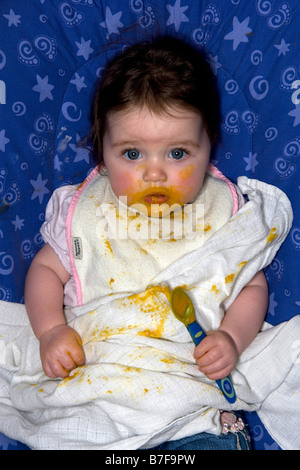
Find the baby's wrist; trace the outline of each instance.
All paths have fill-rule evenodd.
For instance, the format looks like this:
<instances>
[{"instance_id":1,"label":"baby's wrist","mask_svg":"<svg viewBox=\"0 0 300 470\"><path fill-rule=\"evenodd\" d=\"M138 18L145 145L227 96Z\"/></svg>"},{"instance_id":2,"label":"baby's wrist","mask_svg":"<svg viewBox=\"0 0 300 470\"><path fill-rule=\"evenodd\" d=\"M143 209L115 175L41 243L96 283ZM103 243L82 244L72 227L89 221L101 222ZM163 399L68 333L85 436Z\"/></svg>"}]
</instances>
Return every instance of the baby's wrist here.
<instances>
[{"instance_id":1,"label":"baby's wrist","mask_svg":"<svg viewBox=\"0 0 300 470\"><path fill-rule=\"evenodd\" d=\"M65 322L63 322L61 323L49 326L47 329L43 329L39 334L36 334L37 339L41 342L42 339L47 335L51 334L56 334L62 327L66 327L67 326Z\"/></svg>"},{"instance_id":2,"label":"baby's wrist","mask_svg":"<svg viewBox=\"0 0 300 470\"><path fill-rule=\"evenodd\" d=\"M220 332L225 335L228 340L231 344L233 348L236 352L237 355L241 355L240 354L238 343L235 338L233 334L226 329L223 329L222 326L217 330Z\"/></svg>"}]
</instances>

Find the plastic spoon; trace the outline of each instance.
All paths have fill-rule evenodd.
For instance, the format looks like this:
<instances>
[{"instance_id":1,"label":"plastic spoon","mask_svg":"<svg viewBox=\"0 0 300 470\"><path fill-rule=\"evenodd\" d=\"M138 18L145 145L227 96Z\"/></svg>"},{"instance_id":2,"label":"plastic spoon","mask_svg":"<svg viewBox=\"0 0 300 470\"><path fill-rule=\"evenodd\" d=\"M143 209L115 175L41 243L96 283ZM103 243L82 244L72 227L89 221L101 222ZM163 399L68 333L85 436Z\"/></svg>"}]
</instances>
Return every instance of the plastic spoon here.
<instances>
[{"instance_id":1,"label":"plastic spoon","mask_svg":"<svg viewBox=\"0 0 300 470\"><path fill-rule=\"evenodd\" d=\"M194 308L192 301L188 295L182 287L175 287L171 292L171 307L174 314L176 318L182 322L187 328L196 346L197 346L206 335L206 334L200 325L196 320ZM229 403L234 403L236 400L236 396L234 388L231 380L228 376L222 379L216 380L218 386Z\"/></svg>"}]
</instances>

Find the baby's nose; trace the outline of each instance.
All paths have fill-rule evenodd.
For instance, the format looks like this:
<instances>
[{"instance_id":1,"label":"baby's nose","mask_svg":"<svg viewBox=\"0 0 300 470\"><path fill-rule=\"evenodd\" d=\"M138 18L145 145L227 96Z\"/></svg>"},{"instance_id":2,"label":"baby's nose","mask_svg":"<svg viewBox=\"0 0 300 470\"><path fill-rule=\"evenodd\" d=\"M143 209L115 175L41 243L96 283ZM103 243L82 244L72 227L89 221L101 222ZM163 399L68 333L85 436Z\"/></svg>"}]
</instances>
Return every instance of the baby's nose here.
<instances>
[{"instance_id":1,"label":"baby's nose","mask_svg":"<svg viewBox=\"0 0 300 470\"><path fill-rule=\"evenodd\" d=\"M163 162L154 159L151 161L147 162L143 177L145 182L150 182L154 183L161 182L165 182L167 179L167 173Z\"/></svg>"}]
</instances>

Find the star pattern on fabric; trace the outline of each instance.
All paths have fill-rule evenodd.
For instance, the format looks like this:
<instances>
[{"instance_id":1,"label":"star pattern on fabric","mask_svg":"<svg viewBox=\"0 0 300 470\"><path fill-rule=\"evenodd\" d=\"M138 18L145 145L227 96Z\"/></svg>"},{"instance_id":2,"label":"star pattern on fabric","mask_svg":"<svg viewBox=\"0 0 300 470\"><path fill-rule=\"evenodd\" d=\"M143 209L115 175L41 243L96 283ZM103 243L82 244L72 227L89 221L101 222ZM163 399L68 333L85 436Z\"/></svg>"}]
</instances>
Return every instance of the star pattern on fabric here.
<instances>
[{"instance_id":1,"label":"star pattern on fabric","mask_svg":"<svg viewBox=\"0 0 300 470\"><path fill-rule=\"evenodd\" d=\"M269 297L269 305L268 312L271 316L275 316L275 308L276 308L278 304L279 303L275 301L274 296L275 298L275 293L271 293Z\"/></svg>"},{"instance_id":2,"label":"star pattern on fabric","mask_svg":"<svg viewBox=\"0 0 300 470\"><path fill-rule=\"evenodd\" d=\"M0 450L11 450L13 446L15 446L17 447L18 442L12 439L7 437L1 433L1 443Z\"/></svg>"},{"instance_id":3,"label":"star pattern on fabric","mask_svg":"<svg viewBox=\"0 0 300 470\"><path fill-rule=\"evenodd\" d=\"M254 174L255 170L255 167L259 164L257 161L257 153L255 153L249 152L249 156L248 157L244 157L244 160L247 164L245 171L252 171Z\"/></svg>"},{"instance_id":4,"label":"star pattern on fabric","mask_svg":"<svg viewBox=\"0 0 300 470\"><path fill-rule=\"evenodd\" d=\"M252 29L248 27L249 21L250 21L250 17L248 17L244 20L241 23L236 16L234 16L233 21L233 28L231 32L227 34L224 38L226 40L233 40L233 51L235 51L238 47L240 43L245 43L249 42L248 34L252 33Z\"/></svg>"},{"instance_id":5,"label":"star pattern on fabric","mask_svg":"<svg viewBox=\"0 0 300 470\"><path fill-rule=\"evenodd\" d=\"M294 110L291 111L287 114L290 116L295 118L293 125L293 127L295 127L300 124L300 104L296 105L298 106L295 106Z\"/></svg>"},{"instance_id":6,"label":"star pattern on fabric","mask_svg":"<svg viewBox=\"0 0 300 470\"><path fill-rule=\"evenodd\" d=\"M82 88L86 88L87 86L84 82L85 78L84 76L82 77L79 76L77 72L75 74L75 79L73 79L69 82L76 86L77 91L79 94Z\"/></svg>"},{"instance_id":7,"label":"star pattern on fabric","mask_svg":"<svg viewBox=\"0 0 300 470\"><path fill-rule=\"evenodd\" d=\"M78 40L77 42L76 40L75 43L78 48L77 56L83 56L86 61L89 59L90 54L91 54L95 51L93 50L95 49L91 48L91 40L87 40L87 42L82 36L79 44Z\"/></svg>"},{"instance_id":8,"label":"star pattern on fabric","mask_svg":"<svg viewBox=\"0 0 300 470\"><path fill-rule=\"evenodd\" d=\"M69 146L76 154L76 156L74 160L74 163L84 160L85 161L89 164L90 163L90 159L89 154L90 154L89 150L86 149L79 146L78 144L80 143L81 139L78 133L76 133L76 144L69 144Z\"/></svg>"},{"instance_id":9,"label":"star pattern on fabric","mask_svg":"<svg viewBox=\"0 0 300 470\"><path fill-rule=\"evenodd\" d=\"M42 78L38 75L36 75L37 81L37 85L35 85L32 89L37 92L40 93L39 101L42 102L47 99L53 100L53 96L51 92L54 88L54 86L48 83L49 78L48 75L43 78Z\"/></svg>"},{"instance_id":10,"label":"star pattern on fabric","mask_svg":"<svg viewBox=\"0 0 300 470\"><path fill-rule=\"evenodd\" d=\"M42 204L44 196L50 192L46 186L48 179L42 179L42 176L40 172L36 180L30 180L30 182L34 189L34 191L31 197L31 201L37 198L39 199L40 204Z\"/></svg>"},{"instance_id":11,"label":"star pattern on fabric","mask_svg":"<svg viewBox=\"0 0 300 470\"><path fill-rule=\"evenodd\" d=\"M222 64L218 62L218 57L217 55L213 57L214 56L210 55L208 56L208 60L209 62L211 67L214 74L217 75L217 73L218 69L222 67Z\"/></svg>"},{"instance_id":12,"label":"star pattern on fabric","mask_svg":"<svg viewBox=\"0 0 300 470\"><path fill-rule=\"evenodd\" d=\"M264 443L264 445L265 450L279 450L279 447L276 442L273 442L273 443L269 445L270 444Z\"/></svg>"},{"instance_id":13,"label":"star pattern on fabric","mask_svg":"<svg viewBox=\"0 0 300 470\"><path fill-rule=\"evenodd\" d=\"M54 169L58 171L61 171L62 162L59 159L58 155L55 155L54 160Z\"/></svg>"},{"instance_id":14,"label":"star pattern on fabric","mask_svg":"<svg viewBox=\"0 0 300 470\"><path fill-rule=\"evenodd\" d=\"M16 27L22 22L20 21L21 15L16 15L12 9L11 8L9 14L3 14L3 15L7 20L8 18L8 27L11 27L12 25Z\"/></svg>"},{"instance_id":15,"label":"star pattern on fabric","mask_svg":"<svg viewBox=\"0 0 300 470\"><path fill-rule=\"evenodd\" d=\"M278 45L274 45L275 48L278 49L278 57L282 56L281 55L285 56L287 52L291 51L290 50L289 48L291 44L290 43L286 43L284 39L281 39L281 43Z\"/></svg>"},{"instance_id":16,"label":"star pattern on fabric","mask_svg":"<svg viewBox=\"0 0 300 470\"><path fill-rule=\"evenodd\" d=\"M182 1L180 0L176 0L174 5L167 4L166 7L170 15L168 19L166 24L167 26L172 25L174 24L175 30L177 33L179 31L181 24L185 22L190 22L189 21L188 17L183 13L190 7L186 6L181 6L180 2Z\"/></svg>"},{"instance_id":17,"label":"star pattern on fabric","mask_svg":"<svg viewBox=\"0 0 300 470\"><path fill-rule=\"evenodd\" d=\"M25 219L20 219L19 215L16 215L16 217L14 221L11 221L11 222L15 227L15 231L20 230L21 230L24 225L24 223Z\"/></svg>"},{"instance_id":18,"label":"star pattern on fabric","mask_svg":"<svg viewBox=\"0 0 300 470\"><path fill-rule=\"evenodd\" d=\"M0 132L0 150L3 152L5 152L5 148L6 144L8 144L10 142L10 138L9 140L5 135L5 131L6 133L5 129L2 129Z\"/></svg>"},{"instance_id":19,"label":"star pattern on fabric","mask_svg":"<svg viewBox=\"0 0 300 470\"><path fill-rule=\"evenodd\" d=\"M107 5L106 9L105 14L105 21L101 23L100 22L100 26L106 29L107 29L107 36L106 34L107 39L109 38L111 34L120 34L119 29L123 27L124 25L120 20L122 15L122 11L119 11L113 15L111 10Z\"/></svg>"}]
</instances>

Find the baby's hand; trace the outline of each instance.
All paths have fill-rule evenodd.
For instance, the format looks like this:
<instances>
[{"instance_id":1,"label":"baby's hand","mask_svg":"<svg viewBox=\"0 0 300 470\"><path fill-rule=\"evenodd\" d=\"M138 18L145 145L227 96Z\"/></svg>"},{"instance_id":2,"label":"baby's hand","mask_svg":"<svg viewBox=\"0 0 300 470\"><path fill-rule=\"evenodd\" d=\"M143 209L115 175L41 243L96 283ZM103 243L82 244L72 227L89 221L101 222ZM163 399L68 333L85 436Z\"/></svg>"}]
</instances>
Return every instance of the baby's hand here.
<instances>
[{"instance_id":1,"label":"baby's hand","mask_svg":"<svg viewBox=\"0 0 300 470\"><path fill-rule=\"evenodd\" d=\"M195 349L194 353L194 357L200 371L204 373L209 379L216 380L224 378L232 371L236 364L238 357L238 353L236 345L234 341L230 335L224 331L216 330L208 333L207 335Z\"/></svg>"},{"instance_id":2,"label":"baby's hand","mask_svg":"<svg viewBox=\"0 0 300 470\"><path fill-rule=\"evenodd\" d=\"M80 336L74 329L66 325L59 325L44 333L40 338L40 351L41 359L44 371L50 378L67 377L73 369L84 364L85 362L85 357Z\"/></svg>"}]
</instances>

